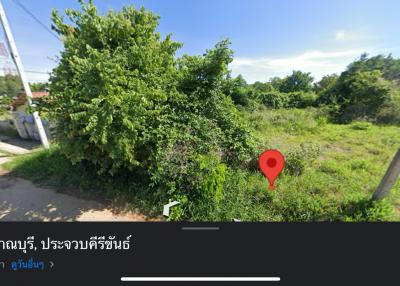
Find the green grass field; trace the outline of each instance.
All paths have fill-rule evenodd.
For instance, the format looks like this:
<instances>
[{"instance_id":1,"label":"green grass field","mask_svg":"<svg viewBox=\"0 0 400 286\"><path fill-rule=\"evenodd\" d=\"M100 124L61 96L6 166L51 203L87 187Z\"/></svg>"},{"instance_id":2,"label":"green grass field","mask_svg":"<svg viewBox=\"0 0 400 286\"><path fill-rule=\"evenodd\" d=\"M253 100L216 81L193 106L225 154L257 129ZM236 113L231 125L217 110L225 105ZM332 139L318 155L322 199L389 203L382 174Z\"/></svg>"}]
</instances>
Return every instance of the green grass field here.
<instances>
[{"instance_id":1,"label":"green grass field","mask_svg":"<svg viewBox=\"0 0 400 286\"><path fill-rule=\"evenodd\" d=\"M379 202L371 202L370 198L378 185L396 151L400 146L400 126L379 126L364 122L357 122L347 125L330 124L321 109L261 110L244 113L260 142L259 151L272 148L281 150L286 156L287 166L276 182L276 190L272 192L268 190L268 183L255 166L248 170L231 170L226 179L223 200L217 205L207 202L186 204L185 209L175 208L170 220L188 219L194 221L231 221L235 219L246 221L391 221L400 219L400 181L396 184L389 197ZM5 166L16 175L30 179L37 183L50 185L59 189L78 188L97 193L105 194L109 198L126 201L135 209L149 215L160 215L163 204L169 202L165 194L149 193L146 186L132 178L106 178L80 166L71 166L55 147L50 151L43 151L27 156L20 157ZM182 213L191 214L186 218Z\"/></svg>"}]
</instances>

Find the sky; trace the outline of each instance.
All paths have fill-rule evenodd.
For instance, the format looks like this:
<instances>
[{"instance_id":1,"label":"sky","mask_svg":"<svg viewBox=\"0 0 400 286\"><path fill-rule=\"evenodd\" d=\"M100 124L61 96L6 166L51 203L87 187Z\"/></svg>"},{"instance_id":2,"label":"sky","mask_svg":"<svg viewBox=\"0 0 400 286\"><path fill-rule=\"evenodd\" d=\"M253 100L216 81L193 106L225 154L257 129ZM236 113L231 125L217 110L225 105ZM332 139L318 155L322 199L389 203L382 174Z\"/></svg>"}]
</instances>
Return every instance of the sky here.
<instances>
[{"instance_id":1,"label":"sky","mask_svg":"<svg viewBox=\"0 0 400 286\"><path fill-rule=\"evenodd\" d=\"M396 57L400 57L400 0L340 0L330 1L308 0L131 0L93 0L103 14L109 9L118 10L124 5L142 6L160 15L160 23L158 30L162 35L173 34L173 39L184 44L177 55L188 54L202 54L223 38L230 38L235 55L230 68L234 76L242 74L249 83L256 81L264 82L275 76L286 76L294 70L310 72L318 81L323 75L342 72L349 63L365 52L371 55L392 53ZM51 26L50 15L53 8L62 12L67 8L79 8L78 0L2 0L23 63L30 81L45 81L48 77L47 73L57 64L56 59L63 47L61 42L36 22L14 2L19 1L47 26ZM0 32L2 41L5 37ZM0 64L6 64L4 60Z\"/></svg>"}]
</instances>

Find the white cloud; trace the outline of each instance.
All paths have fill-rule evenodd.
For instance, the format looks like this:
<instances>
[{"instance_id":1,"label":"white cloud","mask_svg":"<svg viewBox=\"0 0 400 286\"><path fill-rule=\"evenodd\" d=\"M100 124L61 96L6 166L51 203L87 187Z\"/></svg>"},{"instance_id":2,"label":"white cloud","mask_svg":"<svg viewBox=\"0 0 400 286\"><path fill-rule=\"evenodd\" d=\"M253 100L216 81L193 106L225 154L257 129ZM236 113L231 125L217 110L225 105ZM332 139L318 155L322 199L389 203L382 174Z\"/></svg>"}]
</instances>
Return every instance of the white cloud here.
<instances>
[{"instance_id":1,"label":"white cloud","mask_svg":"<svg viewBox=\"0 0 400 286\"><path fill-rule=\"evenodd\" d=\"M335 73L339 73L345 70L346 66L359 56L364 52L368 52L368 50L353 50L329 52L315 50L313 51L308 51L297 56L277 58L262 57L256 58L249 58L241 57L234 59L230 66L233 75L242 74L245 79L250 83L257 81L261 81L264 82L270 78L276 76L282 77L288 75L294 70L300 70L305 72L309 72L318 80L325 75Z\"/></svg>"},{"instance_id":2,"label":"white cloud","mask_svg":"<svg viewBox=\"0 0 400 286\"><path fill-rule=\"evenodd\" d=\"M334 34L334 39L330 41L342 43L348 43L353 42L351 43L358 42L369 42L373 41L373 42L377 41L381 39L381 36L374 34L367 33L362 31L337 30Z\"/></svg>"},{"instance_id":3,"label":"white cloud","mask_svg":"<svg viewBox=\"0 0 400 286\"><path fill-rule=\"evenodd\" d=\"M335 34L335 39L337 40L341 40L345 39L346 35L347 34L343 31L337 31Z\"/></svg>"}]
</instances>

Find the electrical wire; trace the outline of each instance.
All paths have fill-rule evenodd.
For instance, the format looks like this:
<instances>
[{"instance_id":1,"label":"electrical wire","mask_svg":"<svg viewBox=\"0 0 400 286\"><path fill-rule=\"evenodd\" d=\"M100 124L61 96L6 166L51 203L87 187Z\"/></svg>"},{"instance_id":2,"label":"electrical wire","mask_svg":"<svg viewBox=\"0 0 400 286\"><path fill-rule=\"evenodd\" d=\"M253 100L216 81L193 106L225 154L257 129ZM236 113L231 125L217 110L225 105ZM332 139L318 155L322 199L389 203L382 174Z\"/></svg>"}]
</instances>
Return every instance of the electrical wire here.
<instances>
[{"instance_id":1,"label":"electrical wire","mask_svg":"<svg viewBox=\"0 0 400 286\"><path fill-rule=\"evenodd\" d=\"M29 73L44 74L49 74L50 72L36 71L29 70L25 70L25 72Z\"/></svg>"},{"instance_id":2,"label":"electrical wire","mask_svg":"<svg viewBox=\"0 0 400 286\"><path fill-rule=\"evenodd\" d=\"M38 18L26 7L18 0L13 0L13 2L17 5L26 13L31 17L41 26L54 37L61 41L60 37L55 33L45 24Z\"/></svg>"}]
</instances>

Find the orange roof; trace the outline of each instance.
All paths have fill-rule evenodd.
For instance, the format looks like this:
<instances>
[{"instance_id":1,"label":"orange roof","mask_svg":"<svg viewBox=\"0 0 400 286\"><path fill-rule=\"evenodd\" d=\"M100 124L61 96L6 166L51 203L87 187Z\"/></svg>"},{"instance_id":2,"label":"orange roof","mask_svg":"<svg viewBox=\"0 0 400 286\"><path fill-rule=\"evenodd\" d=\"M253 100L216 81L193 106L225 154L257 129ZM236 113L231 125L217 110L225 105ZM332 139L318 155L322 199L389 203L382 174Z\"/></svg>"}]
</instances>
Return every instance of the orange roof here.
<instances>
[{"instance_id":1,"label":"orange roof","mask_svg":"<svg viewBox=\"0 0 400 286\"><path fill-rule=\"evenodd\" d=\"M49 92L44 91L42 92L32 92L32 97L35 98L40 98L46 96L50 95L49 94ZM25 95L25 93L22 94Z\"/></svg>"},{"instance_id":2,"label":"orange roof","mask_svg":"<svg viewBox=\"0 0 400 286\"><path fill-rule=\"evenodd\" d=\"M19 93L13 100L12 105L15 109L16 108L25 104L26 102L26 94L24 93ZM35 99L41 98L49 95L49 92L32 92L32 98Z\"/></svg>"}]
</instances>

